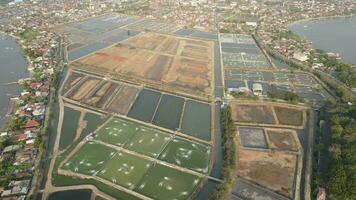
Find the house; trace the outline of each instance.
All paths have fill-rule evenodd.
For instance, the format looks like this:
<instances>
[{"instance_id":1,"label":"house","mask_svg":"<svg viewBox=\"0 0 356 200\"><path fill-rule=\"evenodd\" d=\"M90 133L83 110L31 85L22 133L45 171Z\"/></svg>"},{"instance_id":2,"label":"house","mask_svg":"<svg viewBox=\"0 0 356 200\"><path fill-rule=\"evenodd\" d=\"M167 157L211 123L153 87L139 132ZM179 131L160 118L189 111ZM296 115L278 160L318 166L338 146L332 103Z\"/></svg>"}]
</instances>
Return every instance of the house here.
<instances>
[{"instance_id":1,"label":"house","mask_svg":"<svg viewBox=\"0 0 356 200\"><path fill-rule=\"evenodd\" d=\"M20 142L23 141L27 140L27 135L25 134L17 134L13 136L15 139L15 140Z\"/></svg>"},{"instance_id":2,"label":"house","mask_svg":"<svg viewBox=\"0 0 356 200\"><path fill-rule=\"evenodd\" d=\"M304 53L300 52L295 52L294 51L293 58L302 62L307 61L308 60L308 56Z\"/></svg>"},{"instance_id":3,"label":"house","mask_svg":"<svg viewBox=\"0 0 356 200\"><path fill-rule=\"evenodd\" d=\"M30 86L32 89L36 89L40 88L43 84L44 83L36 82L32 82L30 85Z\"/></svg>"},{"instance_id":4,"label":"house","mask_svg":"<svg viewBox=\"0 0 356 200\"><path fill-rule=\"evenodd\" d=\"M23 180L21 181L11 181L8 186L9 186L10 189L4 191L1 195L1 197L2 197L19 196L26 195L30 187L30 180Z\"/></svg>"},{"instance_id":5,"label":"house","mask_svg":"<svg viewBox=\"0 0 356 200\"><path fill-rule=\"evenodd\" d=\"M254 83L252 86L252 90L254 95L257 96L262 96L263 94L263 89L261 84L259 83Z\"/></svg>"},{"instance_id":6,"label":"house","mask_svg":"<svg viewBox=\"0 0 356 200\"><path fill-rule=\"evenodd\" d=\"M5 147L2 153L11 153L9 152L18 151L16 150L20 149L20 145L11 145L6 147Z\"/></svg>"},{"instance_id":7,"label":"house","mask_svg":"<svg viewBox=\"0 0 356 200\"><path fill-rule=\"evenodd\" d=\"M15 196L7 197L3 197L2 200L25 200L26 195L25 197L25 195L20 195L22 196Z\"/></svg>"},{"instance_id":8,"label":"house","mask_svg":"<svg viewBox=\"0 0 356 200\"><path fill-rule=\"evenodd\" d=\"M0 135L0 137L3 137L8 136L8 132L1 132Z\"/></svg>"},{"instance_id":9,"label":"house","mask_svg":"<svg viewBox=\"0 0 356 200\"><path fill-rule=\"evenodd\" d=\"M22 127L27 129L31 128L35 128L41 125L40 124L40 123L35 120L31 119L32 120L28 120L24 126Z\"/></svg>"}]
</instances>

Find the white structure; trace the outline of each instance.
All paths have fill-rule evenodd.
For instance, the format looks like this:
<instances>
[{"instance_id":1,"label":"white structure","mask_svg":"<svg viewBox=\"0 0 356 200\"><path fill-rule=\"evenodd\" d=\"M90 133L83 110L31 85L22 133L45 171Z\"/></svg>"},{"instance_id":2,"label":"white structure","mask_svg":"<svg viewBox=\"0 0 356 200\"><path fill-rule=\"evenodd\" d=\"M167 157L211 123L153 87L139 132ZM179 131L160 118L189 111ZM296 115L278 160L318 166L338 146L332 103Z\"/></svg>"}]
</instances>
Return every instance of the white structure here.
<instances>
[{"instance_id":1,"label":"white structure","mask_svg":"<svg viewBox=\"0 0 356 200\"><path fill-rule=\"evenodd\" d=\"M263 94L263 89L261 84L259 83L254 83L252 86L252 90L254 95L257 96L262 96Z\"/></svg>"},{"instance_id":2,"label":"white structure","mask_svg":"<svg viewBox=\"0 0 356 200\"><path fill-rule=\"evenodd\" d=\"M293 58L302 62L307 61L308 60L308 56L304 53L300 52L296 52L293 54Z\"/></svg>"}]
</instances>

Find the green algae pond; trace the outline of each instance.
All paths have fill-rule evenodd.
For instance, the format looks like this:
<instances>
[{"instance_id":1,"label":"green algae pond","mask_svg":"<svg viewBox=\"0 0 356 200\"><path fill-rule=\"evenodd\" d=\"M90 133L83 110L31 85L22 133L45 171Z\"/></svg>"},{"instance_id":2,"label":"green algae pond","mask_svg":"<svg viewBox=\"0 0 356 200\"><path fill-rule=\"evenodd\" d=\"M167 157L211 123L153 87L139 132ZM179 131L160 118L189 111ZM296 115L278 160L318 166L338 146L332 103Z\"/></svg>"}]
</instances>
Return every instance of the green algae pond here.
<instances>
[{"instance_id":1,"label":"green algae pond","mask_svg":"<svg viewBox=\"0 0 356 200\"><path fill-rule=\"evenodd\" d=\"M158 164L155 165L150 167L150 168L144 177L139 185L135 190L138 192L148 196L154 199L162 200L173 199L181 200L185 199L189 199L190 195L195 191L200 181L200 178L194 175L189 174Z\"/></svg>"}]
</instances>

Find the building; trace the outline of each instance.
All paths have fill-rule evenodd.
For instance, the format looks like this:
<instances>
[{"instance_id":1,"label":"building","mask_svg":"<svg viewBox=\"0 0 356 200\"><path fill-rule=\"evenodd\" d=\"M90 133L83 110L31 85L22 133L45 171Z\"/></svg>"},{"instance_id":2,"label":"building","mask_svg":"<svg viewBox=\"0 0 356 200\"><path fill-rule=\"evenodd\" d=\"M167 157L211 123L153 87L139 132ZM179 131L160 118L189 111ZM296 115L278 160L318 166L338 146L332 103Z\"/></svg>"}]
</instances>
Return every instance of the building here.
<instances>
[{"instance_id":1,"label":"building","mask_svg":"<svg viewBox=\"0 0 356 200\"><path fill-rule=\"evenodd\" d=\"M308 60L308 56L304 53L300 52L296 52L293 54L293 58L299 61L303 62Z\"/></svg>"},{"instance_id":2,"label":"building","mask_svg":"<svg viewBox=\"0 0 356 200\"><path fill-rule=\"evenodd\" d=\"M252 90L254 95L257 96L262 96L263 94L263 88L261 84L259 83L254 83L252 86Z\"/></svg>"},{"instance_id":3,"label":"building","mask_svg":"<svg viewBox=\"0 0 356 200\"><path fill-rule=\"evenodd\" d=\"M26 195L30 187L30 180L23 180L21 181L12 181L9 183L9 187L10 189L4 191L1 195L2 198L9 197L13 197L18 196L16 197L21 198L21 196Z\"/></svg>"}]
</instances>

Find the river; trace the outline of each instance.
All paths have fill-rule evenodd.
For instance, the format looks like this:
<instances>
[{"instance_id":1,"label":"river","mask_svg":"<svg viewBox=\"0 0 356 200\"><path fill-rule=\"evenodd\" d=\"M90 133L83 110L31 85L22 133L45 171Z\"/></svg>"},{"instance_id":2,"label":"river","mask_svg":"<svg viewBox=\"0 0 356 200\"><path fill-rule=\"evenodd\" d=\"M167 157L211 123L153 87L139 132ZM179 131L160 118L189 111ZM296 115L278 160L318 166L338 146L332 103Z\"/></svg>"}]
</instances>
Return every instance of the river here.
<instances>
[{"instance_id":1,"label":"river","mask_svg":"<svg viewBox=\"0 0 356 200\"><path fill-rule=\"evenodd\" d=\"M339 53L345 62L356 64L356 16L352 17L348 17L328 18L305 21L293 24L289 26L290 30L301 36L309 41L311 41L314 48L322 49L327 52Z\"/></svg>"},{"instance_id":2,"label":"river","mask_svg":"<svg viewBox=\"0 0 356 200\"><path fill-rule=\"evenodd\" d=\"M28 77L28 73L26 68L27 64L26 59L22 56L21 52L21 48L14 38L0 33L0 128L2 127L5 118L9 108L10 97L14 95L18 95L21 91L19 86L15 83L22 78Z\"/></svg>"}]
</instances>

